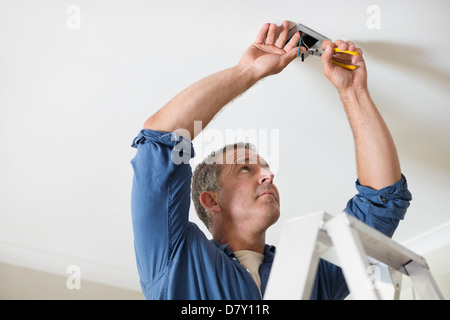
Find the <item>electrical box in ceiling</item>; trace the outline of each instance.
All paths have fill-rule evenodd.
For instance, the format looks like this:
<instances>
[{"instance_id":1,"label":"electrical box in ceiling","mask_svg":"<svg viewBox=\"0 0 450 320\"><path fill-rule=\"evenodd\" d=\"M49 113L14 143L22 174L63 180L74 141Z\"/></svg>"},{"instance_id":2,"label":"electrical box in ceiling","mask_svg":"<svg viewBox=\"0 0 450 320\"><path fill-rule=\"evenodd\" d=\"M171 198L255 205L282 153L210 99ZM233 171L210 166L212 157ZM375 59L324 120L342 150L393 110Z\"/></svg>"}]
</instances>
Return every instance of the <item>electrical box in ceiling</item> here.
<instances>
[{"instance_id":1,"label":"electrical box in ceiling","mask_svg":"<svg viewBox=\"0 0 450 320\"><path fill-rule=\"evenodd\" d=\"M328 38L321 34L301 24L297 24L289 30L288 37L288 41L293 37L295 33L300 32L302 33L302 43L301 45L305 47L305 44L308 49L317 49L321 50L322 42ZM308 57L310 54L308 50L304 55L304 58Z\"/></svg>"}]
</instances>

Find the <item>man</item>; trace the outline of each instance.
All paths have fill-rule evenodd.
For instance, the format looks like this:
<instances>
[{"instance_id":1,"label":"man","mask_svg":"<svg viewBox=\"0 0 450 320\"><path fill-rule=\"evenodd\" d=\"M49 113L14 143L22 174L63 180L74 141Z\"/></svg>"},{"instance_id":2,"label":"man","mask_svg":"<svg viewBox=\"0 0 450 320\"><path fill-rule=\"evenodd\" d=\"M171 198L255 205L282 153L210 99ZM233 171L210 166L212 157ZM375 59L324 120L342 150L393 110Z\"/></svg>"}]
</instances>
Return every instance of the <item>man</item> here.
<instances>
[{"instance_id":1,"label":"man","mask_svg":"<svg viewBox=\"0 0 450 320\"><path fill-rule=\"evenodd\" d=\"M188 221L192 171L189 163L174 161L174 157L194 157L194 151L190 139L194 139L194 121L201 121L204 126L228 103L263 78L280 72L296 57L300 35L296 34L286 44L289 24L286 20L279 28L274 24L265 24L258 33L256 40L245 52L237 65L204 78L180 93L147 120L132 146L137 148L136 156L131 161L134 171L132 194L132 214L136 257L142 290L146 299L261 299L264 294L276 248L265 243L266 230L280 217L280 198L269 167L252 148L238 144L225 149L231 152L217 153L196 168L192 184L194 205L214 238L209 241L196 225ZM358 178L356 185L358 192L347 204L345 211L391 237L405 213L411 199L405 178L402 174L395 146L386 125L369 95L367 87L367 73L361 50L351 42L327 40L323 42L324 53L322 57L323 72L338 90L353 132L356 151ZM311 299L344 299L349 292L340 268L321 259L312 293ZM352 63L358 67L353 72L331 63L335 45L343 50L357 51L359 55L352 58Z\"/></svg>"}]
</instances>

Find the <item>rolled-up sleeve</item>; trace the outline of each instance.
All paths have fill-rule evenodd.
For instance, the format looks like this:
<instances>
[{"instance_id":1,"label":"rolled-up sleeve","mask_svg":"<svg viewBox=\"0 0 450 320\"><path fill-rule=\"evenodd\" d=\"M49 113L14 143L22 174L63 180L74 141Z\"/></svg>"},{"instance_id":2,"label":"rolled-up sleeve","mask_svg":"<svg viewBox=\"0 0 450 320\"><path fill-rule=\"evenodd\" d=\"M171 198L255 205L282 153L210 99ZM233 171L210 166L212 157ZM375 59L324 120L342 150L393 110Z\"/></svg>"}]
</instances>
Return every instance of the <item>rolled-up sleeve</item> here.
<instances>
[{"instance_id":1,"label":"rolled-up sleeve","mask_svg":"<svg viewBox=\"0 0 450 320\"><path fill-rule=\"evenodd\" d=\"M135 250L138 270L140 275L141 282L148 285L157 280L163 274L170 263L174 248L185 232L188 220L190 201L190 188L192 172L188 161L195 155L191 142L176 134L143 129L139 133L131 145L138 150L131 162L134 172L131 199L131 208Z\"/></svg>"},{"instance_id":2,"label":"rolled-up sleeve","mask_svg":"<svg viewBox=\"0 0 450 320\"><path fill-rule=\"evenodd\" d=\"M411 193L408 189L407 180L403 174L401 180L394 184L379 190L375 190L360 184L357 179L356 184L357 194L348 201L344 211L370 226L381 232L387 236L392 237L399 223L404 217L412 199ZM341 268L325 260L321 260L319 266L314 287L312 292L311 299L343 299L348 295L349 291Z\"/></svg>"},{"instance_id":3,"label":"rolled-up sleeve","mask_svg":"<svg viewBox=\"0 0 450 320\"><path fill-rule=\"evenodd\" d=\"M401 180L394 184L379 190L375 190L366 186L360 185L359 180L356 181L356 188L358 192L354 197L349 200L344 211L362 221L386 235L391 237L398 226L400 220L403 220L412 199L412 196L408 188L406 177L402 174Z\"/></svg>"}]
</instances>

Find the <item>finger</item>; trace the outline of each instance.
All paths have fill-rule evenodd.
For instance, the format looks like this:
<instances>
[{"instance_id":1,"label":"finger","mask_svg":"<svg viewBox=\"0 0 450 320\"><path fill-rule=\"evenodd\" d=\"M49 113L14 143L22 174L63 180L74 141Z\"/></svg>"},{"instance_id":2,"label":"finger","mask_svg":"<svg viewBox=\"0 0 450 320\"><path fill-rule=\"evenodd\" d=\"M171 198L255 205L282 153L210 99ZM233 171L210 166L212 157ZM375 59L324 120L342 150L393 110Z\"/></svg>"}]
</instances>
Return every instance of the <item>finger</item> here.
<instances>
[{"instance_id":1,"label":"finger","mask_svg":"<svg viewBox=\"0 0 450 320\"><path fill-rule=\"evenodd\" d=\"M328 76L330 74L334 67L331 61L332 61L334 44L330 41L326 43L327 40L324 41L325 46L323 46L323 53L321 58L322 60L323 70L324 74Z\"/></svg>"},{"instance_id":2,"label":"finger","mask_svg":"<svg viewBox=\"0 0 450 320\"><path fill-rule=\"evenodd\" d=\"M324 52L327 46L331 46L332 48L336 45L329 39L327 39L323 41L322 44L322 49Z\"/></svg>"},{"instance_id":3,"label":"finger","mask_svg":"<svg viewBox=\"0 0 450 320\"><path fill-rule=\"evenodd\" d=\"M337 46L340 50L344 51L348 50L348 46L346 42L342 40L339 40L335 41L336 48Z\"/></svg>"},{"instance_id":4,"label":"finger","mask_svg":"<svg viewBox=\"0 0 450 320\"><path fill-rule=\"evenodd\" d=\"M294 48L295 48L299 45L300 35L298 32L296 32L289 41L284 48L285 52L289 52ZM306 48L302 47L302 48L306 50Z\"/></svg>"},{"instance_id":5,"label":"finger","mask_svg":"<svg viewBox=\"0 0 450 320\"><path fill-rule=\"evenodd\" d=\"M269 23L265 23L261 28L256 38L255 43L258 44L263 44L266 38L268 30L269 30L270 25Z\"/></svg>"},{"instance_id":6,"label":"finger","mask_svg":"<svg viewBox=\"0 0 450 320\"><path fill-rule=\"evenodd\" d=\"M354 64L358 63L359 60L360 62L362 52L361 52L360 48L359 51L353 41L348 41L346 42L348 46L348 50L354 52L358 52L358 55L354 56L351 57L351 61L353 65Z\"/></svg>"},{"instance_id":7,"label":"finger","mask_svg":"<svg viewBox=\"0 0 450 320\"><path fill-rule=\"evenodd\" d=\"M284 55L283 55L282 59L284 60L283 64L287 65L297 57L298 53L298 47L294 47L286 51L287 47L285 47L286 54ZM306 48L304 47L300 47L300 53L304 53L306 52ZM298 39L297 42L298 44Z\"/></svg>"},{"instance_id":8,"label":"finger","mask_svg":"<svg viewBox=\"0 0 450 320\"><path fill-rule=\"evenodd\" d=\"M355 64L356 64L361 61L364 61L363 56L362 57L363 53L362 50L360 48L356 48L352 51L354 51L358 52L358 55L353 57L352 59L352 63Z\"/></svg>"},{"instance_id":9,"label":"finger","mask_svg":"<svg viewBox=\"0 0 450 320\"><path fill-rule=\"evenodd\" d=\"M289 31L289 22L287 21L283 21L283 24L282 22L280 33L277 40L275 44L278 48L282 48L285 46L287 38Z\"/></svg>"},{"instance_id":10,"label":"finger","mask_svg":"<svg viewBox=\"0 0 450 320\"><path fill-rule=\"evenodd\" d=\"M265 42L265 44L269 45L273 45L275 42L276 33L277 29L277 25L275 24L270 24L270 25Z\"/></svg>"},{"instance_id":11,"label":"finger","mask_svg":"<svg viewBox=\"0 0 450 320\"><path fill-rule=\"evenodd\" d=\"M350 51L355 51L356 47L354 43L351 41L347 41L348 49Z\"/></svg>"},{"instance_id":12,"label":"finger","mask_svg":"<svg viewBox=\"0 0 450 320\"><path fill-rule=\"evenodd\" d=\"M348 50L354 52L358 52L358 55L354 56L351 57L351 60L352 64L356 64L360 61L362 60L362 53L361 49L358 49L354 43L355 42L349 41L344 42L347 44Z\"/></svg>"}]
</instances>

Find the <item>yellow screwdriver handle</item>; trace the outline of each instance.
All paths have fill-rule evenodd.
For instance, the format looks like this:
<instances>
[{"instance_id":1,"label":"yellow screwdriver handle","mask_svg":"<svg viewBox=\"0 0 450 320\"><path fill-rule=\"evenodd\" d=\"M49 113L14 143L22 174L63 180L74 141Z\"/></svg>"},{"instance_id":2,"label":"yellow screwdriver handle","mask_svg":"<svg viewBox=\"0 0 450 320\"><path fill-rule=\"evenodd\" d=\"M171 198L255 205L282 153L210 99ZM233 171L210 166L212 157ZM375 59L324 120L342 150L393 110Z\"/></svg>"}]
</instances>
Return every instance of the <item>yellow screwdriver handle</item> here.
<instances>
[{"instance_id":1,"label":"yellow screwdriver handle","mask_svg":"<svg viewBox=\"0 0 450 320\"><path fill-rule=\"evenodd\" d=\"M331 60L331 62L343 68L350 70L354 70L358 67L357 66L351 65L347 65L337 62L333 60Z\"/></svg>"},{"instance_id":2,"label":"yellow screwdriver handle","mask_svg":"<svg viewBox=\"0 0 450 320\"><path fill-rule=\"evenodd\" d=\"M334 47L334 52L344 53L349 54L355 56L359 55L358 54L358 52L354 51L344 50L346 51L342 50L340 50L337 46L335 49Z\"/></svg>"},{"instance_id":3,"label":"yellow screwdriver handle","mask_svg":"<svg viewBox=\"0 0 450 320\"><path fill-rule=\"evenodd\" d=\"M337 62L333 60L332 59L332 63L333 63L343 68L350 70L355 70L357 67L353 65L348 65ZM339 53L344 53L349 54L354 56L358 55L358 52L355 51L341 50L337 47L335 49L334 47L334 52Z\"/></svg>"}]
</instances>

